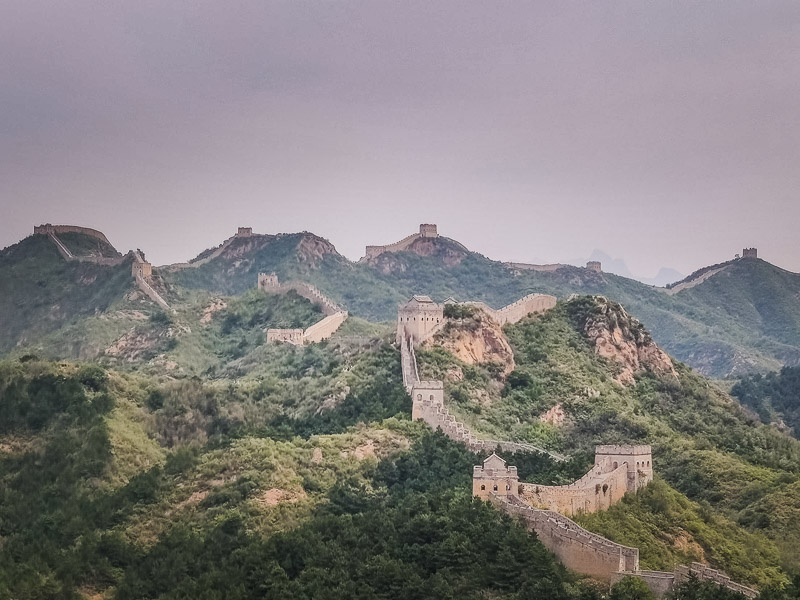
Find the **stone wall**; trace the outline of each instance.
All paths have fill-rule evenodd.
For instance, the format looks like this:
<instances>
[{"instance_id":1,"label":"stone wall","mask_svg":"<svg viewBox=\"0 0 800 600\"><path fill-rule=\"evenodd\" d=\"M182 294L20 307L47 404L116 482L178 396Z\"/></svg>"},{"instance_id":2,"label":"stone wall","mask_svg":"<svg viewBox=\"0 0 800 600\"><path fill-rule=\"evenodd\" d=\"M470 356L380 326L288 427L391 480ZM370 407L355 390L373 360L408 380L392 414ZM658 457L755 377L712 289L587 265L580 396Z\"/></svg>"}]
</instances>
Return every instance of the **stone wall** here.
<instances>
[{"instance_id":1,"label":"stone wall","mask_svg":"<svg viewBox=\"0 0 800 600\"><path fill-rule=\"evenodd\" d=\"M758 257L757 252L757 248L744 248L742 254L742 258L754 258L754 259Z\"/></svg>"},{"instance_id":2,"label":"stone wall","mask_svg":"<svg viewBox=\"0 0 800 600\"><path fill-rule=\"evenodd\" d=\"M628 490L627 483L627 467L625 463L610 472L603 472L601 468L596 466L580 479L570 485L562 486L545 486L527 483L520 484L520 494L526 503L541 508L556 511L565 515L574 515L581 512L591 513L607 509L621 499Z\"/></svg>"},{"instance_id":3,"label":"stone wall","mask_svg":"<svg viewBox=\"0 0 800 600\"><path fill-rule=\"evenodd\" d=\"M632 576L643 580L654 594L656 598L661 598L673 588L676 575L672 572L664 572L643 570L630 572L622 571L612 574L610 581L612 585L616 583L627 576Z\"/></svg>"},{"instance_id":4,"label":"stone wall","mask_svg":"<svg viewBox=\"0 0 800 600\"><path fill-rule=\"evenodd\" d=\"M522 519L529 530L535 531L542 544L555 554L563 564L574 571L608 581L619 571L638 571L639 561L639 549L621 545L584 529L566 517L554 511L540 510L526 505L512 497L502 498L494 494L488 498L493 504L505 512Z\"/></svg>"},{"instance_id":5,"label":"stone wall","mask_svg":"<svg viewBox=\"0 0 800 600\"><path fill-rule=\"evenodd\" d=\"M507 262L503 264L509 268L519 270L530 270L540 272L554 272L560 269L570 266L565 264L550 264L538 265L525 263L511 262Z\"/></svg>"},{"instance_id":6,"label":"stone wall","mask_svg":"<svg viewBox=\"0 0 800 600\"><path fill-rule=\"evenodd\" d=\"M359 262L363 262L376 257L386 252L399 252L406 249L418 239L425 237L438 237L437 225L433 224L420 224L420 228L419 233L412 234L395 243L386 245L372 245L366 246L365 255Z\"/></svg>"},{"instance_id":7,"label":"stone wall","mask_svg":"<svg viewBox=\"0 0 800 600\"><path fill-rule=\"evenodd\" d=\"M612 584L627 576L639 578L645 582L657 598L661 598L669 592L677 584L689 579L692 575L701 581L708 581L752 599L758 595L758 590L735 582L727 575L720 571L699 563L693 563L689 565L678 565L673 572L665 572L641 570L637 571L623 571L613 574L611 580Z\"/></svg>"},{"instance_id":8,"label":"stone wall","mask_svg":"<svg viewBox=\"0 0 800 600\"><path fill-rule=\"evenodd\" d=\"M291 290L321 308L325 317L305 330L299 329L271 329L267 331L267 342L286 342L295 344L316 343L328 338L335 333L348 317L348 313L339 307L314 286L303 282L294 282L280 283L276 274L258 273L257 288L264 292L283 293ZM297 331L301 331L299 337Z\"/></svg>"},{"instance_id":9,"label":"stone wall","mask_svg":"<svg viewBox=\"0 0 800 600\"><path fill-rule=\"evenodd\" d=\"M303 337L304 331L302 328L288 329L277 329L273 328L267 330L266 338L267 342L283 342L298 345L303 345Z\"/></svg>"},{"instance_id":10,"label":"stone wall","mask_svg":"<svg viewBox=\"0 0 800 600\"><path fill-rule=\"evenodd\" d=\"M403 339L410 338L416 347L444 326L445 321L443 312L444 305L433 302L428 296L416 295L405 304L398 308L396 340L399 344Z\"/></svg>"},{"instance_id":11,"label":"stone wall","mask_svg":"<svg viewBox=\"0 0 800 600\"><path fill-rule=\"evenodd\" d=\"M693 562L690 566L682 565L675 568L675 583L679 583L688 579L693 575L698 579L702 581L710 581L728 589L741 594L749 598L753 598L758 595L758 591L754 589L732 581L730 577L724 573L720 571L699 563Z\"/></svg>"},{"instance_id":12,"label":"stone wall","mask_svg":"<svg viewBox=\"0 0 800 600\"><path fill-rule=\"evenodd\" d=\"M500 309L494 309L483 302L465 302L464 304L477 307L484 311L494 320L502 326L506 324L512 324L517 322L531 314L544 312L555 307L557 300L555 296L540 294L530 294Z\"/></svg>"},{"instance_id":13,"label":"stone wall","mask_svg":"<svg viewBox=\"0 0 800 600\"><path fill-rule=\"evenodd\" d=\"M75 233L86 235L94 238L111 245L105 235L100 231L93 229L84 227L68 225L51 225L50 223L34 227L34 234L41 234L46 235L50 234Z\"/></svg>"},{"instance_id":14,"label":"stone wall","mask_svg":"<svg viewBox=\"0 0 800 600\"><path fill-rule=\"evenodd\" d=\"M320 321L306 329L303 336L304 342L311 343L315 343L320 342L332 336L339 328L348 317L348 312L337 312L324 318Z\"/></svg>"},{"instance_id":15,"label":"stone wall","mask_svg":"<svg viewBox=\"0 0 800 600\"><path fill-rule=\"evenodd\" d=\"M586 268L590 270L598 272L602 272L602 265L600 261L588 261L586 265Z\"/></svg>"},{"instance_id":16,"label":"stone wall","mask_svg":"<svg viewBox=\"0 0 800 600\"><path fill-rule=\"evenodd\" d=\"M563 456L550 452L531 444L509 441L480 439L473 435L467 427L450 414L444 403L443 382L439 381L427 382L420 382L414 347L432 336L444 327L447 321L443 316L444 305L433 303L427 296L416 296L409 302L398 310L397 341L401 349L401 364L404 385L412 397L412 420L421 420L434 429L441 428L445 435L458 442L463 443L473 452L492 452L499 447L503 452L536 452L546 454L559 461L564 460ZM539 299L532 303L522 300L509 306L516 312L522 307L538 306ZM555 305L555 297L543 296L552 299Z\"/></svg>"},{"instance_id":17,"label":"stone wall","mask_svg":"<svg viewBox=\"0 0 800 600\"><path fill-rule=\"evenodd\" d=\"M253 233L252 227L238 227L236 238L247 238L252 237Z\"/></svg>"}]
</instances>

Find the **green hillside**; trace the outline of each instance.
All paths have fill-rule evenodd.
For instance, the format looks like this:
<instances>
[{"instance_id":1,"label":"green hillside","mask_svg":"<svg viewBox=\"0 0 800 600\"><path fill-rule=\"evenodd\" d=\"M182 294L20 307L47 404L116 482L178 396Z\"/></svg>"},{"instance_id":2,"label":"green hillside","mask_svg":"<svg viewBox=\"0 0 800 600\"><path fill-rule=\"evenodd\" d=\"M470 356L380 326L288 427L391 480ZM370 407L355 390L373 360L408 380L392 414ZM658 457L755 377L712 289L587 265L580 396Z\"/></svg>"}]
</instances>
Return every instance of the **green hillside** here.
<instances>
[{"instance_id":1,"label":"green hillside","mask_svg":"<svg viewBox=\"0 0 800 600\"><path fill-rule=\"evenodd\" d=\"M197 268L180 270L167 277L178 286L235 295L254 286L258 272L276 272L282 280L298 279L312 283L356 315L374 321L393 320L397 305L415 294L426 294L440 301L450 296L464 300L482 300L497 308L530 293L546 293L565 298L572 294L601 294L621 303L650 327L656 340L671 354L707 375L722 377L754 371L766 371L800 363L800 304L795 300L800 292L800 277L759 260L745 259L731 262L725 270L698 285L673 295L627 278L570 266L551 272L510 269L506 265L465 249L460 243L442 237L428 240L424 256L411 251L384 254L366 263L353 264L337 253L331 244L308 233L277 236L259 236L234 241L226 253Z\"/></svg>"},{"instance_id":2,"label":"green hillside","mask_svg":"<svg viewBox=\"0 0 800 600\"><path fill-rule=\"evenodd\" d=\"M84 262L67 262L62 259L53 243L45 236L29 236L17 244L0 251L0 352L6 352L17 346L32 342L51 332L58 330L78 320L106 310L133 288L130 260L125 260L122 264L113 267ZM97 241L86 236L69 234L89 244Z\"/></svg>"},{"instance_id":3,"label":"green hillside","mask_svg":"<svg viewBox=\"0 0 800 600\"><path fill-rule=\"evenodd\" d=\"M260 598L276 596L297 598L522 598L543 597L598 599L601 590L565 571L532 535L497 511L471 498L471 467L484 458L410 420L410 400L401 383L399 352L356 322L359 340L344 337L312 346L262 345L249 349L249 336L266 324L316 319L316 311L301 297L249 293L220 302L195 338L204 310L190 324L182 314L148 317L146 327L193 329L164 352L177 363L182 346L201 348L206 341L220 352L217 371L194 374L183 366L169 368L157 359L116 363L116 368L25 360L0 363L0 598ZM586 333L586 321L621 327L625 339L650 349L648 334L613 304L583 297L504 329L514 351L515 368L505 379L495 363L468 365L440 346L419 351L424 375L449 377L446 387L450 409L477 431L528 440L567 452L573 459L560 464L540 455L514 455L522 480L546 484L571 482L589 468L595 443L652 443L658 479L650 486L604 513L579 518L586 528L640 548L643 567L669 570L678 562L702 559L743 581L762 586L786 581L786 570L800 567L797 490L800 485L800 443L754 421L727 395L680 364L676 376L645 365L628 386L618 383L623 366L613 358L598 358ZM558 403L566 416L561 423L542 423L539 417ZM243 338L247 347L239 359L224 354ZM451 330L475 330L469 316ZM197 307L207 307L205 296L196 296Z\"/></svg>"},{"instance_id":4,"label":"green hillside","mask_svg":"<svg viewBox=\"0 0 800 600\"><path fill-rule=\"evenodd\" d=\"M734 385L732 392L742 403L756 412L763 423L769 423L781 429L787 430L796 438L800 437L800 368L794 367L785 367L779 372L773 372L764 376L757 374L745 378Z\"/></svg>"},{"instance_id":5,"label":"green hillside","mask_svg":"<svg viewBox=\"0 0 800 600\"><path fill-rule=\"evenodd\" d=\"M667 563L693 555L717 564L734 577L763 583L775 577L777 562L790 570L800 568L800 554L784 542L800 538L800 520L755 518L769 503L781 503L780 514L795 515L797 502L781 500L800 483L800 442L772 428L756 423L734 399L680 363L675 364L676 374L658 373L645 366L637 371L633 385L618 383L625 361L599 357L585 331L589 318L596 322L605 303L579 297L546 313L503 328L514 352L515 369L505 379L497 363L467 364L436 342L417 353L424 379L444 379L449 410L471 429L488 437L524 441L565 453L590 455L595 444L651 443L657 472L682 495L661 487L659 505L649 491L644 498L628 499L610 512L586 518L585 524L622 543L634 543L648 550L641 557L649 568L664 568ZM622 332L641 327L616 308L617 314L607 322L619 324ZM631 341L617 348L620 360L636 351ZM541 419L556 405L561 411L560 418ZM639 348L647 348L645 331ZM475 328L467 321L460 327Z\"/></svg>"}]
</instances>

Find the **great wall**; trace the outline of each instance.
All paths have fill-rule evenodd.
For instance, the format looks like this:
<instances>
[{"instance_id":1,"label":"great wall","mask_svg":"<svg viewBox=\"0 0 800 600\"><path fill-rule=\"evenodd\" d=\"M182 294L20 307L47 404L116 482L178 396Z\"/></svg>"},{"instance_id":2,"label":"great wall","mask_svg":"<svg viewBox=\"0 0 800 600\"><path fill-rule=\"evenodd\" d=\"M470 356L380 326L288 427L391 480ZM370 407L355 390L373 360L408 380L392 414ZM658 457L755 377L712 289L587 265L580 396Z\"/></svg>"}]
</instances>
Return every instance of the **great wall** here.
<instances>
[{"instance_id":1,"label":"great wall","mask_svg":"<svg viewBox=\"0 0 800 600\"><path fill-rule=\"evenodd\" d=\"M116 266L122 264L127 258L132 258L132 266L131 275L140 290L163 309L168 311L172 310L166 301L152 286L152 265L144 259L140 251L131 250L124 256L113 257L91 256L75 256L58 236L64 234L73 233L88 236L113 247L103 233L97 230L78 226L64 225L54 225L50 223L34 227L34 235L46 235L52 241L63 258L67 261L88 262L108 266Z\"/></svg>"},{"instance_id":2,"label":"great wall","mask_svg":"<svg viewBox=\"0 0 800 600\"><path fill-rule=\"evenodd\" d=\"M437 226L434 224L421 224L419 228L419 233L412 234L393 244L379 246L375 245L370 246L366 246L365 255L359 262L363 262L375 258L380 255L387 252L400 252L405 250L417 240L421 238L438 238Z\"/></svg>"},{"instance_id":3,"label":"great wall","mask_svg":"<svg viewBox=\"0 0 800 600\"><path fill-rule=\"evenodd\" d=\"M523 521L529 530L535 531L540 541L566 566L574 571L613 583L626 576L638 577L660 598L691 575L712 582L750 598L759 595L757 590L734 582L724 573L696 563L690 566L680 565L672 572L649 571L639 569L639 548L624 546L580 527L568 517L607 509L630 493L634 493L648 485L653 478L653 465L650 445L601 445L596 447L594 465L584 476L569 485L551 486L519 482L516 467L508 465L494 450L512 453L523 451L547 454L557 461L563 461L564 457L530 444L478 438L449 412L444 402L444 382L420 380L415 348L444 329L449 320L444 316L444 304L435 303L427 296L416 295L398 309L396 340L400 347L403 383L412 398L412 421L420 420L476 453L491 453L484 463L473 468L473 495L490 502L499 509ZM556 305L555 297L532 294L501 309L495 310L481 302L463 303L479 308L499 324L515 323L530 314L545 312Z\"/></svg>"},{"instance_id":4,"label":"great wall","mask_svg":"<svg viewBox=\"0 0 800 600\"><path fill-rule=\"evenodd\" d=\"M396 339L400 346L403 383L412 398L412 420L420 420L477 453L491 453L482 463L473 468L473 495L489 502L504 512L521 520L563 564L577 572L613 583L627 576L639 578L660 598L673 589L675 585L692 577L711 582L749 598L757 597L759 591L733 581L725 574L704 564L679 565L671 572L640 570L638 548L622 545L582 528L568 517L607 509L627 495L644 487L654 478L650 446L596 446L594 466L582 477L569 485L551 486L519 482L516 467L509 465L494 452L540 452L562 462L564 457L531 444L478 438L449 412L444 402L444 381L421 381L414 349L441 331L449 323L444 314L444 304L437 304L426 296L415 296L398 310ZM259 273L257 286L260 291L280 293L294 291L321 308L326 317L306 329L268 329L266 341L298 344L318 342L334 335L349 314L311 284L299 282L280 283L276 275ZM64 260L115 266L132 257L132 275L141 291L166 311L171 308L152 286L152 266L138 250L119 257L75 256L58 236L69 233L86 235L111 246L106 236L97 230L75 226L46 224L34 227L34 234L48 236ZM501 309L494 309L482 302L464 302L483 311L500 326L517 322L528 315L547 311L556 305L556 297L539 294L531 294ZM363 261L386 252L402 251L422 237L438 238L436 225L422 224L419 232L388 246L368 246ZM238 233L198 261L171 265L167 268L190 268L202 265L217 257L236 239L252 236L252 228L239 228ZM701 271L674 286L668 293L687 289L724 270L723 266ZM506 263L506 267L523 270L554 271L567 265L531 265L523 263ZM742 258L757 258L756 248L744 249ZM603 271L599 262L589 262L585 268L599 272Z\"/></svg>"},{"instance_id":5,"label":"great wall","mask_svg":"<svg viewBox=\"0 0 800 600\"><path fill-rule=\"evenodd\" d=\"M293 291L321 308L322 312L326 315L323 319L305 329L279 329L273 328L267 330L267 342L284 342L299 345L306 343L316 343L328 338L335 333L348 317L348 313L327 297L315 287L309 284L301 282L280 283L276 274L258 273L257 288L261 291L270 293L285 293L289 291Z\"/></svg>"},{"instance_id":6,"label":"great wall","mask_svg":"<svg viewBox=\"0 0 800 600\"><path fill-rule=\"evenodd\" d=\"M493 453L473 469L473 495L490 502L500 510L521 520L529 530L534 531L542 544L555 554L564 565L575 571L613 584L626 576L639 578L646 583L656 597L661 598L677 584L693 576L701 580L709 581L750 598L758 596L757 590L735 582L722 572L698 563L677 566L673 572L648 571L639 569L639 548L625 546L586 530L563 514L559 507L576 513L602 510L621 500L626 493L634 493L648 484L653 476L650 446L624 446L597 446L594 467L583 477L569 486L542 486L519 482L516 467L507 465L505 460ZM577 494L585 504L581 507L572 502ZM539 489L534 495L529 492L535 488Z\"/></svg>"},{"instance_id":7,"label":"great wall","mask_svg":"<svg viewBox=\"0 0 800 600\"><path fill-rule=\"evenodd\" d=\"M409 302L399 308L398 313L396 339L401 349L401 359L403 382L412 399L412 420L420 419L434 429L440 428L448 437L466 445L472 452L489 452L499 447L503 451L511 453L521 451L545 453L557 460L563 460L563 456L526 443L478 438L449 412L444 402L444 381L421 381L414 349L444 328L448 321L444 316L444 304L435 303L427 296L414 296ZM499 324L514 323L532 313L543 312L555 306L556 297L537 294L532 294L500 310L494 310L481 303L472 304L487 311L488 316Z\"/></svg>"}]
</instances>

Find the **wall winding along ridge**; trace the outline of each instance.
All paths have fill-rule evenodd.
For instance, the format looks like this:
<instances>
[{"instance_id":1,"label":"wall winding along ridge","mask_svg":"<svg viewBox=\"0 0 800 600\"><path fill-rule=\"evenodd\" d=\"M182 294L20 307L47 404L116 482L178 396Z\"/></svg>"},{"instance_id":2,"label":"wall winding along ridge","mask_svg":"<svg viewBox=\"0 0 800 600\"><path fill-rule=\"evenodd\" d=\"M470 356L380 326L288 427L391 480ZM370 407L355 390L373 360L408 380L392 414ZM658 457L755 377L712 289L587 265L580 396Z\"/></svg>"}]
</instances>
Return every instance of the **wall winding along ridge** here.
<instances>
[{"instance_id":1,"label":"wall winding along ridge","mask_svg":"<svg viewBox=\"0 0 800 600\"><path fill-rule=\"evenodd\" d=\"M724 573L698 563L678 566L674 573L639 570L639 549L622 545L586 530L558 511L544 509L531 505L526 490L535 484L519 483L516 467L507 465L497 454L492 454L473 469L473 495L490 502L504 512L522 519L528 529L536 532L540 541L568 567L578 572L613 583L626 576L633 576L642 579L659 599L672 589L675 583L688 579L691 573L701 580L710 581L751 598L757 595L757 590L735 583ZM594 468L568 488L602 491L602 487L595 488L599 476L605 473L611 477L619 487L614 495L602 493L607 501L595 505L594 511L604 509L620 500L625 493L634 492L652 479L652 472L648 475L647 469L652 467L649 446L597 446ZM568 510L582 509L568 503ZM631 466L637 475L631 478ZM618 464L625 457L625 463Z\"/></svg>"},{"instance_id":2,"label":"wall winding along ridge","mask_svg":"<svg viewBox=\"0 0 800 600\"><path fill-rule=\"evenodd\" d=\"M481 439L472 434L470 430L450 413L444 403L444 383L440 381L420 381L418 367L413 348L433 336L444 327L447 321L443 316L443 305L437 305L426 296L415 296L406 304L400 307L398 312L397 339L401 349L401 362L404 385L412 397L412 420L422 420L433 429L441 428L444 434L457 442L465 444L472 452L492 452L498 447L503 451L511 453L522 451L544 453L559 461L565 460L563 456L543 449L531 444L499 440ZM524 298L494 313L502 313L507 318L519 315L520 311L529 307L533 313L544 309L539 307L551 304L549 300L543 303L540 299L530 302L525 299L542 295L535 294ZM551 300L555 306L555 297L543 296Z\"/></svg>"},{"instance_id":3,"label":"wall winding along ridge","mask_svg":"<svg viewBox=\"0 0 800 600\"><path fill-rule=\"evenodd\" d=\"M304 330L300 329L279 329L273 328L267 330L267 342L285 342L300 345L304 343L317 343L332 336L348 317L348 313L337 305L314 286L303 282L295 282L279 283L277 275L273 274L259 273L257 286L260 291L278 293L285 293L291 290L320 307L326 317Z\"/></svg>"}]
</instances>

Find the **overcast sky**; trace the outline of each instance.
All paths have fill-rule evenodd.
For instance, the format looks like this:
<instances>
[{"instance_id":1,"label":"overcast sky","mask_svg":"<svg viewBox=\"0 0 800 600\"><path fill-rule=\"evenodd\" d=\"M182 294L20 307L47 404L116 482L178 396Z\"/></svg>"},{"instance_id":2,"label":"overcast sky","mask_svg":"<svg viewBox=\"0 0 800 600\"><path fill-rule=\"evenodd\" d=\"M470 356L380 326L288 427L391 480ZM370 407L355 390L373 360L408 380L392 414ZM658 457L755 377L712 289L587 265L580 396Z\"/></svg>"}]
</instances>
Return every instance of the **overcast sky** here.
<instances>
[{"instance_id":1,"label":"overcast sky","mask_svg":"<svg viewBox=\"0 0 800 600\"><path fill-rule=\"evenodd\" d=\"M419 222L438 222L439 231L495 259L557 261L589 255L595 247L625 259L633 272L648 276L664 265L686 272L731 257L744 246L758 246L763 259L800 272L800 3L795 1L611 2L317 1L80 1L0 0L0 248L17 242L41 222L88 225L102 230L121 251L140 246L157 265L186 259L230 236L242 224L264 233L308 230L328 238L349 258L360 258L365 244L389 243L417 230Z\"/></svg>"}]
</instances>

